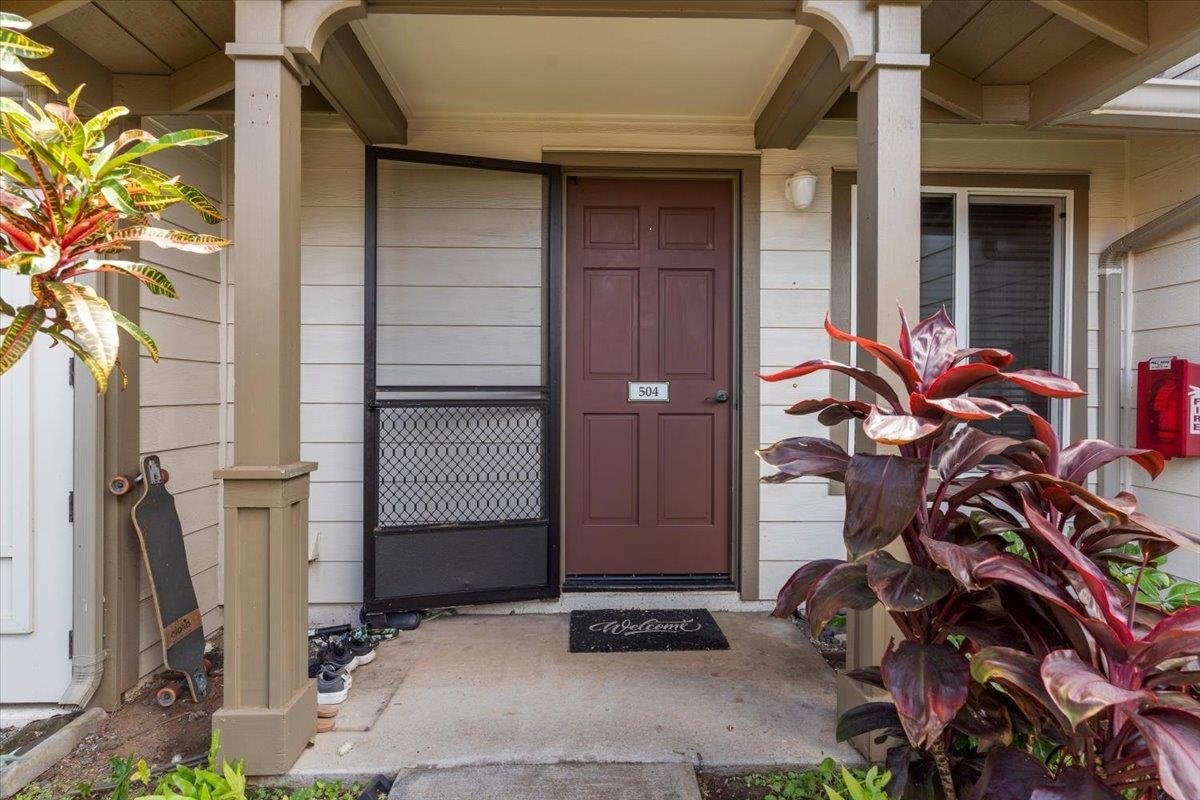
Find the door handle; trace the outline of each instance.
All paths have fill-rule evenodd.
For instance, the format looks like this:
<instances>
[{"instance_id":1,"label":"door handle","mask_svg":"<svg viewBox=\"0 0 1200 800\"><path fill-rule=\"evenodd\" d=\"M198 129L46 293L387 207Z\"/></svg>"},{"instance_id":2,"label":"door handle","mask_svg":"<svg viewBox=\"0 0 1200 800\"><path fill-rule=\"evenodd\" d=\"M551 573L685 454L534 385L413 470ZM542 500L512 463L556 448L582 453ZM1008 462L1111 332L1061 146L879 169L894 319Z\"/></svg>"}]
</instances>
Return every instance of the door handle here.
<instances>
[{"instance_id":1,"label":"door handle","mask_svg":"<svg viewBox=\"0 0 1200 800\"><path fill-rule=\"evenodd\" d=\"M728 402L730 398L730 393L726 390L721 389L715 392L713 399L713 401L720 404Z\"/></svg>"}]
</instances>

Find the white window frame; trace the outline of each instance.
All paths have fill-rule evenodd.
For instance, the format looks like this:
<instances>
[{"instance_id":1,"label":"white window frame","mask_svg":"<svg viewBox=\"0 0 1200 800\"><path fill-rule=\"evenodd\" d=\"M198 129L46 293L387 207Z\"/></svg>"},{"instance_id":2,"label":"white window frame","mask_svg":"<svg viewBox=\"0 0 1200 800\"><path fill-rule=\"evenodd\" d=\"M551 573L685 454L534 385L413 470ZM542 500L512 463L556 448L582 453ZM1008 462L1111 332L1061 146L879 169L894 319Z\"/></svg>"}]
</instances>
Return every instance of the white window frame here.
<instances>
[{"instance_id":1,"label":"white window frame","mask_svg":"<svg viewBox=\"0 0 1200 800\"><path fill-rule=\"evenodd\" d=\"M954 311L952 318L958 332L959 347L968 347L970 302L969 283L970 264L969 209L971 202L1026 204L1046 203L1055 207L1055 237L1051 335L1051 371L1061 375L1072 375L1072 352L1070 338L1075 312L1072 302L1073 270L1074 191L1057 189L940 186L932 184L921 187L921 196L950 196L955 199L954 222L955 237L954 292ZM858 187L851 185L850 289L852 298L857 296L857 213ZM1050 398L1050 423L1065 441L1070 430L1070 403L1066 400ZM850 331L857 329L857 302L850 302ZM856 346L851 344L851 364L856 362ZM987 342L982 346L1000 346L1004 343ZM851 381L851 397L855 396L856 385Z\"/></svg>"}]
</instances>

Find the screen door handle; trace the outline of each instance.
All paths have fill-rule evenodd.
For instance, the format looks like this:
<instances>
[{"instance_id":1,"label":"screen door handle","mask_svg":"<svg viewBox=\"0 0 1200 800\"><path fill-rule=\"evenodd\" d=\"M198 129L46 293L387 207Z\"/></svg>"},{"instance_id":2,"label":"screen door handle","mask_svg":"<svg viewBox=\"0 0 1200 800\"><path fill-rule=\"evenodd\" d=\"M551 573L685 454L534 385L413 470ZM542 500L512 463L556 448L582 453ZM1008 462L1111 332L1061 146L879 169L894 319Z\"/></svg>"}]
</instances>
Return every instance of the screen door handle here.
<instances>
[{"instance_id":1,"label":"screen door handle","mask_svg":"<svg viewBox=\"0 0 1200 800\"><path fill-rule=\"evenodd\" d=\"M725 403L729 401L730 397L730 393L726 390L717 390L713 398L714 402L719 403Z\"/></svg>"}]
</instances>

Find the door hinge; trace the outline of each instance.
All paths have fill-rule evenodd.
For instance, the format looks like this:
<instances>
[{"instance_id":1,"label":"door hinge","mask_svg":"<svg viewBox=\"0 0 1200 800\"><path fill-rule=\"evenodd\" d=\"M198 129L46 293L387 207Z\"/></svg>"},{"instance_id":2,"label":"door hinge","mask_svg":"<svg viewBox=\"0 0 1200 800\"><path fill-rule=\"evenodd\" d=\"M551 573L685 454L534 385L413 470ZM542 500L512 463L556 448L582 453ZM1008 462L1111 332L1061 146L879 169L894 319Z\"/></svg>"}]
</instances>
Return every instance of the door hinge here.
<instances>
[{"instance_id":1,"label":"door hinge","mask_svg":"<svg viewBox=\"0 0 1200 800\"><path fill-rule=\"evenodd\" d=\"M74 522L74 494L73 490L68 492L68 522Z\"/></svg>"},{"instance_id":2,"label":"door hinge","mask_svg":"<svg viewBox=\"0 0 1200 800\"><path fill-rule=\"evenodd\" d=\"M68 631L68 658L73 658L73 629Z\"/></svg>"},{"instance_id":3,"label":"door hinge","mask_svg":"<svg viewBox=\"0 0 1200 800\"><path fill-rule=\"evenodd\" d=\"M76 360L73 356L68 358L68 380L69 386L74 387L75 385L75 364Z\"/></svg>"}]
</instances>

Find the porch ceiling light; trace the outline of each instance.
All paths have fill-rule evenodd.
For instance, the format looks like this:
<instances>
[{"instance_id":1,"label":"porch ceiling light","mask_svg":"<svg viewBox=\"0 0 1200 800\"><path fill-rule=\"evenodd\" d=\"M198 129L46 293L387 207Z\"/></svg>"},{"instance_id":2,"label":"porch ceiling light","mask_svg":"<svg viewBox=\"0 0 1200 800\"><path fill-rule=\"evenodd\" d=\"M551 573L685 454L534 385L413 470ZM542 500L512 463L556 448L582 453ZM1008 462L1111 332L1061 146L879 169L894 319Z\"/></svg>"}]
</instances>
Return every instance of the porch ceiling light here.
<instances>
[{"instance_id":1,"label":"porch ceiling light","mask_svg":"<svg viewBox=\"0 0 1200 800\"><path fill-rule=\"evenodd\" d=\"M788 199L797 209L802 210L808 208L813 201L817 184L817 176L806 169L801 169L790 176L786 181L785 186Z\"/></svg>"}]
</instances>

